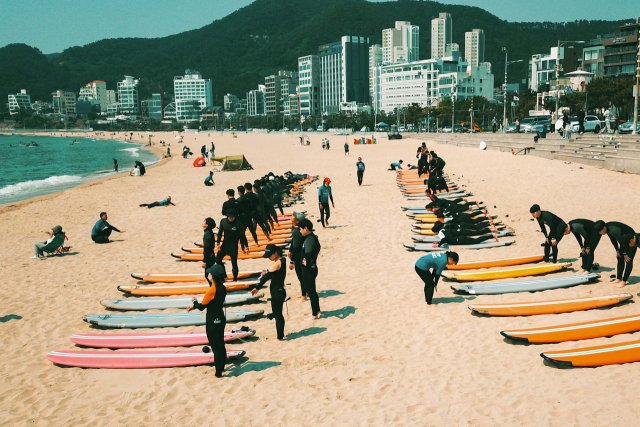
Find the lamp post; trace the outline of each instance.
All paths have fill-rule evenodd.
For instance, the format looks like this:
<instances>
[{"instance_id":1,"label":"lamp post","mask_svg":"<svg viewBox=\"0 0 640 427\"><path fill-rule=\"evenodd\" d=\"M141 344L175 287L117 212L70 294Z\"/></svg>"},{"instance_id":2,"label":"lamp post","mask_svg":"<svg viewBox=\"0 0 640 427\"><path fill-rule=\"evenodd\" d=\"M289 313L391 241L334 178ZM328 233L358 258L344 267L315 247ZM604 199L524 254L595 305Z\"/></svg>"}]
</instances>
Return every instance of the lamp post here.
<instances>
[{"instance_id":1,"label":"lamp post","mask_svg":"<svg viewBox=\"0 0 640 427\"><path fill-rule=\"evenodd\" d=\"M638 31L638 46L636 68L636 83L634 93L635 97L634 108L634 123L632 132L635 136L637 134L638 120L638 116L640 89L640 28Z\"/></svg>"},{"instance_id":2,"label":"lamp post","mask_svg":"<svg viewBox=\"0 0 640 427\"><path fill-rule=\"evenodd\" d=\"M586 42L582 41L562 41L558 40L556 56L556 65L555 69L556 73L556 102L555 115L557 121L558 115L558 103L560 91L559 88L559 80L560 72L564 70L560 67L560 47L566 43L577 43L582 44Z\"/></svg>"},{"instance_id":3,"label":"lamp post","mask_svg":"<svg viewBox=\"0 0 640 427\"><path fill-rule=\"evenodd\" d=\"M505 53L505 69L504 88L503 111L503 131L505 131L507 124L506 114L507 92L507 75L508 65L519 62L523 62L523 60L508 61L508 51L506 47L501 48Z\"/></svg>"}]
</instances>

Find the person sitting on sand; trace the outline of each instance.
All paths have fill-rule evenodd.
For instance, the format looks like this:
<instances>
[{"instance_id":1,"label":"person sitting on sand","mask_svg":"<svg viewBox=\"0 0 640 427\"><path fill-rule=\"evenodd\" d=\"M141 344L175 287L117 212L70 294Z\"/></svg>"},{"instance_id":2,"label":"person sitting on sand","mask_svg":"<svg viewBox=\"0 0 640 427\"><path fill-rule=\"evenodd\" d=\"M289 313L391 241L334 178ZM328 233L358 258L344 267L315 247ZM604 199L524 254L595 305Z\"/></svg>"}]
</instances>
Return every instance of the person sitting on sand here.
<instances>
[{"instance_id":1,"label":"person sitting on sand","mask_svg":"<svg viewBox=\"0 0 640 427\"><path fill-rule=\"evenodd\" d=\"M96 223L93 228L91 233L91 237L94 242L101 244L110 242L109 238L113 230L124 234L125 230L120 230L113 226L107 222L108 217L106 212L100 212L100 219Z\"/></svg>"},{"instance_id":2,"label":"person sitting on sand","mask_svg":"<svg viewBox=\"0 0 640 427\"><path fill-rule=\"evenodd\" d=\"M212 172L211 170L209 174L204 181L204 185L207 186L214 186L215 184L215 182L213 180L213 171Z\"/></svg>"},{"instance_id":3,"label":"person sitting on sand","mask_svg":"<svg viewBox=\"0 0 640 427\"><path fill-rule=\"evenodd\" d=\"M389 171L390 170L394 170L398 169L402 170L402 166L403 160L399 160L398 162L391 163Z\"/></svg>"},{"instance_id":4,"label":"person sitting on sand","mask_svg":"<svg viewBox=\"0 0 640 427\"><path fill-rule=\"evenodd\" d=\"M148 209L159 206L167 206L171 205L175 206L176 205L171 202L171 196L168 196L167 198L159 202L155 202L148 204L141 204L138 206L143 207L147 207Z\"/></svg>"},{"instance_id":5,"label":"person sitting on sand","mask_svg":"<svg viewBox=\"0 0 640 427\"><path fill-rule=\"evenodd\" d=\"M138 166L136 165L134 168L129 171L129 176L134 176L138 177L141 176L140 170Z\"/></svg>"},{"instance_id":6,"label":"person sitting on sand","mask_svg":"<svg viewBox=\"0 0 640 427\"><path fill-rule=\"evenodd\" d=\"M424 289L425 299L428 305L432 305L432 302L434 290L437 290L437 284L442 273L448 265L453 265L458 264L459 258L458 253L449 251L445 253L431 253L419 258L415 265L415 271L425 284Z\"/></svg>"},{"instance_id":7,"label":"person sitting on sand","mask_svg":"<svg viewBox=\"0 0 640 427\"><path fill-rule=\"evenodd\" d=\"M45 258L45 252L49 253L53 252L60 247L63 243L65 234L64 234L60 225L52 227L51 231L47 232L49 236L45 242L37 242L34 246L35 255L30 258L36 259Z\"/></svg>"}]
</instances>

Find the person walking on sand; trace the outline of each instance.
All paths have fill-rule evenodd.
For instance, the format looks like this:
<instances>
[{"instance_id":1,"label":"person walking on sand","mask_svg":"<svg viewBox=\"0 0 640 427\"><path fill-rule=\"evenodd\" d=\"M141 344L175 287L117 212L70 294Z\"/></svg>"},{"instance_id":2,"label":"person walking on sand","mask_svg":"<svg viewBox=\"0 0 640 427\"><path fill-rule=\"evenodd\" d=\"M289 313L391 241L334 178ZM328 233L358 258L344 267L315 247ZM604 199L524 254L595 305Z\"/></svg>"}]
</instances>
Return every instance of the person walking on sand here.
<instances>
[{"instance_id":1,"label":"person walking on sand","mask_svg":"<svg viewBox=\"0 0 640 427\"><path fill-rule=\"evenodd\" d=\"M299 225L301 221L306 219L305 214L294 212L292 219L292 229L291 244L288 255L289 261L289 270L295 270L296 275L300 283L301 291L301 295L300 297L301 301L307 301L307 297L302 276L301 252L304 239L300 231Z\"/></svg>"},{"instance_id":2,"label":"person walking on sand","mask_svg":"<svg viewBox=\"0 0 640 427\"><path fill-rule=\"evenodd\" d=\"M345 141L344 148L345 152L345 156L349 155L349 145L347 141Z\"/></svg>"},{"instance_id":3,"label":"person walking on sand","mask_svg":"<svg viewBox=\"0 0 640 427\"><path fill-rule=\"evenodd\" d=\"M233 280L237 281L239 270L237 262L238 252L238 244L240 243L242 250L245 254L249 254L248 243L245 234L245 226L236 218L237 214L235 209L227 209L227 217L221 220L217 240L217 246L216 263L221 264L227 254L231 259L232 266Z\"/></svg>"},{"instance_id":4,"label":"person walking on sand","mask_svg":"<svg viewBox=\"0 0 640 427\"><path fill-rule=\"evenodd\" d=\"M530 209L531 216L536 219L545 238L544 247L544 262L549 262L551 252L553 263L557 263L558 251L558 244L564 236L570 233L570 228L562 219L550 212L546 211L541 211L540 205L534 204ZM547 232L545 225L549 226L549 231Z\"/></svg>"},{"instance_id":5,"label":"person walking on sand","mask_svg":"<svg viewBox=\"0 0 640 427\"><path fill-rule=\"evenodd\" d=\"M358 183L360 187L362 184L363 177L365 170L365 165L362 161L362 160L361 156L360 158L359 156L357 164L356 162L357 172Z\"/></svg>"},{"instance_id":6,"label":"person walking on sand","mask_svg":"<svg viewBox=\"0 0 640 427\"><path fill-rule=\"evenodd\" d=\"M301 255L302 273L304 288L309 298L312 310L312 315L304 320L317 320L322 314L320 310L319 299L316 287L316 281L318 274L317 260L321 247L320 243L317 237L313 232L313 224L307 218L300 222L300 231L304 239L302 246Z\"/></svg>"},{"instance_id":7,"label":"person walking on sand","mask_svg":"<svg viewBox=\"0 0 640 427\"><path fill-rule=\"evenodd\" d=\"M322 140L322 149L325 150L326 148L326 140L324 137Z\"/></svg>"},{"instance_id":8,"label":"person walking on sand","mask_svg":"<svg viewBox=\"0 0 640 427\"><path fill-rule=\"evenodd\" d=\"M202 350L207 353L211 350L214 356L215 374L216 378L221 378L225 367L226 359L226 348L224 338L224 331L226 324L226 317L223 308L227 293L224 283L227 277L224 265L220 264L214 264L211 268L207 269L205 273L209 282L211 285L203 297L202 302L198 302L196 296L192 297L193 305L187 308L187 312L191 312L194 309L202 310L207 309L206 318L206 332L210 347L210 349L206 347Z\"/></svg>"},{"instance_id":9,"label":"person walking on sand","mask_svg":"<svg viewBox=\"0 0 640 427\"><path fill-rule=\"evenodd\" d=\"M92 230L91 235L92 240L96 243L101 244L110 242L109 238L113 230L124 234L125 230L120 230L113 226L107 222L108 216L106 212L100 212L100 218L95 224Z\"/></svg>"},{"instance_id":10,"label":"person walking on sand","mask_svg":"<svg viewBox=\"0 0 640 427\"><path fill-rule=\"evenodd\" d=\"M445 253L431 253L419 258L415 264L415 271L424 283L424 289L425 299L428 305L432 305L433 295L435 289L437 292L437 285L440 277L447 266L457 264L459 260L458 253L449 251Z\"/></svg>"},{"instance_id":11,"label":"person walking on sand","mask_svg":"<svg viewBox=\"0 0 640 427\"><path fill-rule=\"evenodd\" d=\"M326 177L323 182L323 183L319 188L318 194L319 200L319 206L321 219L320 220L324 229L328 224L329 226L328 220L330 217L329 200L333 208L335 208L334 201L332 195L332 190L330 186L331 181L330 178Z\"/></svg>"},{"instance_id":12,"label":"person walking on sand","mask_svg":"<svg viewBox=\"0 0 640 427\"><path fill-rule=\"evenodd\" d=\"M286 263L282 258L282 249L273 244L269 244L265 249L263 257L271 260L272 264L270 268L262 272L259 284L250 292L254 297L260 288L268 281L271 281L270 285L271 303L272 313L266 316L271 320L275 319L276 325L277 339L282 342L285 336L284 332L285 324L285 320L283 314L283 307L286 300L285 282L286 274Z\"/></svg>"},{"instance_id":13,"label":"person walking on sand","mask_svg":"<svg viewBox=\"0 0 640 427\"><path fill-rule=\"evenodd\" d=\"M215 237L214 230L216 226L216 221L208 216L204 221L202 225L204 231L203 240L203 260L202 267L205 271L211 267L215 264ZM211 286L211 282L206 274L205 277Z\"/></svg>"}]
</instances>

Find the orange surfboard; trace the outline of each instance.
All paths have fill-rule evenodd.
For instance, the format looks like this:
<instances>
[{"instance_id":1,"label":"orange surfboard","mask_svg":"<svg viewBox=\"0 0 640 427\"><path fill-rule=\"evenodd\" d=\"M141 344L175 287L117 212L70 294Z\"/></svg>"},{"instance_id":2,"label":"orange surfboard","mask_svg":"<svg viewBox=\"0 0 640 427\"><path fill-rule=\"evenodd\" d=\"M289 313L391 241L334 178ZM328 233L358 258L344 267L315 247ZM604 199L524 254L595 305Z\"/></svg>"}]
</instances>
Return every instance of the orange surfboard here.
<instances>
[{"instance_id":1,"label":"orange surfboard","mask_svg":"<svg viewBox=\"0 0 640 427\"><path fill-rule=\"evenodd\" d=\"M554 364L562 366L587 367L592 366L600 366L636 362L640 361L640 340L619 343L573 349L564 351L553 351L541 353L541 357Z\"/></svg>"},{"instance_id":2,"label":"orange surfboard","mask_svg":"<svg viewBox=\"0 0 640 427\"><path fill-rule=\"evenodd\" d=\"M562 313L586 310L614 305L632 298L632 294L624 293L622 294L568 299L540 301L532 301L515 303L495 304L473 304L469 306L469 309L476 313L494 316L525 316Z\"/></svg>"},{"instance_id":3,"label":"orange surfboard","mask_svg":"<svg viewBox=\"0 0 640 427\"><path fill-rule=\"evenodd\" d=\"M188 253L171 253L171 256L180 259L184 261L204 261L204 254ZM239 260L244 259L255 259L260 258L264 255L264 251L260 252L251 252L247 254L239 252L238 257ZM222 259L227 260L232 259L227 255Z\"/></svg>"},{"instance_id":4,"label":"orange surfboard","mask_svg":"<svg viewBox=\"0 0 640 427\"><path fill-rule=\"evenodd\" d=\"M206 293L210 286L206 283L200 284L191 284L177 283L175 284L158 285L124 286L119 286L118 290L132 295L147 296L160 296L183 295L193 295ZM228 282L224 284L228 291L244 290L248 289L252 286L259 284L259 281L249 281L245 282Z\"/></svg>"},{"instance_id":5,"label":"orange surfboard","mask_svg":"<svg viewBox=\"0 0 640 427\"><path fill-rule=\"evenodd\" d=\"M132 273L131 276L135 279L147 282L158 283L194 282L206 281L204 274L204 269L200 272L196 273ZM238 279L244 279L260 275L263 272L259 270L257 271L240 271L238 274ZM228 280L232 280L234 275L230 272L226 274Z\"/></svg>"}]
</instances>

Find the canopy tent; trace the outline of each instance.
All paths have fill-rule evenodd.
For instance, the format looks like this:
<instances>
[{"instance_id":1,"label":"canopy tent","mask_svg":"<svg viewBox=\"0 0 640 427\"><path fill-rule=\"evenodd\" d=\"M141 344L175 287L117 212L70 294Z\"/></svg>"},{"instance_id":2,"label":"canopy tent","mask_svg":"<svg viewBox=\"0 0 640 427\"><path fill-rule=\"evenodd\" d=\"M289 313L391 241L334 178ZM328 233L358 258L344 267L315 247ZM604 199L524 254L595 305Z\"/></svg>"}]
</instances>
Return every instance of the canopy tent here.
<instances>
[{"instance_id":1,"label":"canopy tent","mask_svg":"<svg viewBox=\"0 0 640 427\"><path fill-rule=\"evenodd\" d=\"M249 170L253 169L246 159L244 155L235 155L237 156L215 157L212 160L223 164L222 171L230 171Z\"/></svg>"}]
</instances>

